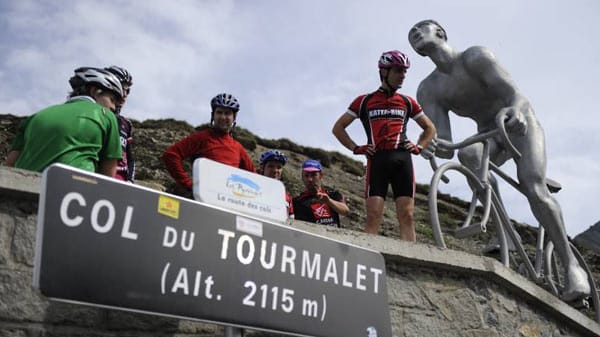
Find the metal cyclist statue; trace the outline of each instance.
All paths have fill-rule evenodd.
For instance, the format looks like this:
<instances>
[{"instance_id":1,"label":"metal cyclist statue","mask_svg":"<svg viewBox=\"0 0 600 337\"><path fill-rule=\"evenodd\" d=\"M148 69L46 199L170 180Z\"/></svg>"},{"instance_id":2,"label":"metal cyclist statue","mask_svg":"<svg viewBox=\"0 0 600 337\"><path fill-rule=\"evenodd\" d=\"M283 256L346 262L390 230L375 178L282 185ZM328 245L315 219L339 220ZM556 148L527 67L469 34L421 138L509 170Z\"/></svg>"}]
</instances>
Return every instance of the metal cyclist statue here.
<instances>
[{"instance_id":1,"label":"metal cyclist statue","mask_svg":"<svg viewBox=\"0 0 600 337\"><path fill-rule=\"evenodd\" d=\"M440 24L432 20L426 20L416 23L410 30L408 36L410 44L418 54L429 57L437 68L420 83L417 93L417 98L426 114L434 123L437 129L437 138L452 141L449 113L451 111L460 116L469 118L476 122L479 132L487 131L495 128L495 116L502 111L507 113L506 125L511 141L522 154L521 159L514 158L504 147L501 139L491 139L490 158L492 162L499 166L511 159L515 161L518 180L536 218L548 233L566 270L567 287L562 296L565 301L575 300L590 293L590 285L585 271L578 263L569 246L561 210L557 201L551 196L547 186L545 140L544 132L534 113L531 103L521 94L509 75L498 63L491 51L481 46L474 46L462 51L457 51L448 45L446 32ZM460 150L458 154L459 161L476 172L482 153L483 144L477 143ZM428 148L429 153L434 153L439 157L448 159L453 156L453 152L437 146L434 141Z\"/></svg>"}]
</instances>

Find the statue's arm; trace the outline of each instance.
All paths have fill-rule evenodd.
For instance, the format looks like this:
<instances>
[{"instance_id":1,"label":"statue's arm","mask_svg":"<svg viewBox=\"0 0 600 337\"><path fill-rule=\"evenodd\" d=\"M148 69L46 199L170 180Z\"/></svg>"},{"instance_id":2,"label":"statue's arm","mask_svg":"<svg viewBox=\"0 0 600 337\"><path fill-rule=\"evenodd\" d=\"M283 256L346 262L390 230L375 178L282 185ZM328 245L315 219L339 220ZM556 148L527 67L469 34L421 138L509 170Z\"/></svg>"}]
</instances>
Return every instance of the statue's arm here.
<instances>
[{"instance_id":1,"label":"statue's arm","mask_svg":"<svg viewBox=\"0 0 600 337\"><path fill-rule=\"evenodd\" d=\"M509 73L501 66L492 52L484 47L476 46L468 49L463 53L463 59L465 68L474 78L478 78L482 83L480 83L496 95L493 95L502 100L503 106L507 107L511 106L517 108L521 108L529 104L527 100L521 95L516 85L513 81Z\"/></svg>"},{"instance_id":2,"label":"statue's arm","mask_svg":"<svg viewBox=\"0 0 600 337\"><path fill-rule=\"evenodd\" d=\"M449 113L449 109L445 107L437 94L438 89L435 85L435 81L424 80L419 86L417 93L417 99L425 114L434 124L436 131L436 138L452 142L452 134ZM442 148L435 149L431 149L435 151L436 155L442 158L449 159L453 157L453 151L447 151Z\"/></svg>"}]
</instances>

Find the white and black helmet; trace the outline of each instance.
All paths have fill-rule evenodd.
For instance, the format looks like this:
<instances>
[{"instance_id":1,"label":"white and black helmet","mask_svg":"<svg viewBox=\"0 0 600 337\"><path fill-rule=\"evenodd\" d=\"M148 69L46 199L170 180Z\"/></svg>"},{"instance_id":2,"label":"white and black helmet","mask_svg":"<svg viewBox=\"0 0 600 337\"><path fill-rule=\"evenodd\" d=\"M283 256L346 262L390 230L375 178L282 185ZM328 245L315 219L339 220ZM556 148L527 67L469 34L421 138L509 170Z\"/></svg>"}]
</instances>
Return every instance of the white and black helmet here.
<instances>
[{"instance_id":1,"label":"white and black helmet","mask_svg":"<svg viewBox=\"0 0 600 337\"><path fill-rule=\"evenodd\" d=\"M215 96L211 101L211 108L214 113L215 108L218 107L223 107L228 108L233 110L237 113L239 110L240 106L238 101L233 95L225 93L223 93Z\"/></svg>"},{"instance_id":2,"label":"white and black helmet","mask_svg":"<svg viewBox=\"0 0 600 337\"><path fill-rule=\"evenodd\" d=\"M112 66L104 68L106 70L117 76L120 81L121 81L122 85L129 87L132 86L133 83L131 74L125 68L114 65L112 65Z\"/></svg>"},{"instance_id":3,"label":"white and black helmet","mask_svg":"<svg viewBox=\"0 0 600 337\"><path fill-rule=\"evenodd\" d=\"M117 76L107 70L91 67L81 67L74 70L75 75L70 78L69 82L74 91L86 84L92 83L112 92L117 95L118 99L123 99L124 94L121 82Z\"/></svg>"}]
</instances>

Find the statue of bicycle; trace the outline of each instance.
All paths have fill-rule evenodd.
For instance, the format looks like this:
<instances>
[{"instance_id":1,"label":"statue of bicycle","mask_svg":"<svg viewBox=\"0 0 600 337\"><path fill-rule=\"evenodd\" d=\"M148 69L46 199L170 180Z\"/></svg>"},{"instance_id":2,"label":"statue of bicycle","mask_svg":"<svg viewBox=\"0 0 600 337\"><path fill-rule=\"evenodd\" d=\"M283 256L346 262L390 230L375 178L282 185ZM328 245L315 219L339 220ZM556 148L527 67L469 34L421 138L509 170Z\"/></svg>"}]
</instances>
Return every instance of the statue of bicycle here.
<instances>
[{"instance_id":1,"label":"statue of bicycle","mask_svg":"<svg viewBox=\"0 0 600 337\"><path fill-rule=\"evenodd\" d=\"M465 175L474 194L473 201L479 201L483 207L483 216L492 218L494 223L502 228L496 232L500 243L502 261L508 266L507 237L514 243L518 253L522 247L506 213L498 193L497 178L488 171L494 172L514 187L527 198L532 212L544 230L550 235L551 249L557 255L564 270L560 278L566 281L557 292L564 301L570 302L591 296L597 300L594 282L589 275L580 256L568 240L560 206L550 193L549 180L546 176L546 157L544 132L529 101L520 92L506 71L500 66L492 52L483 47L475 46L462 51L455 50L447 42L447 33L440 24L432 20L425 20L415 24L408 33L408 40L416 53L430 58L437 67L419 85L417 97L425 113L434 123L437 129L437 138L422 154L428 159L434 155L446 159L451 159L457 149L459 162L440 167L443 171L454 169ZM449 114L451 110L458 116L470 118L477 123L478 135L453 145ZM516 166L517 180L504 176L498 168L508 160L513 160ZM457 231L465 235L485 225L487 218L477 224L468 224ZM526 263L527 273L536 281L541 269ZM443 173L438 170L432 180L432 188L437 189L436 180L442 179ZM429 196L435 198L433 190Z\"/></svg>"},{"instance_id":2,"label":"statue of bicycle","mask_svg":"<svg viewBox=\"0 0 600 337\"><path fill-rule=\"evenodd\" d=\"M429 195L429 204L430 218L434 240L438 246L446 248L445 232L453 232L453 237L466 238L479 233L487 231L487 224L491 222L495 225L498 238L501 262L508 267L514 262L517 266L520 273L536 283L544 286L554 294L575 306L584 306L589 308L590 300L593 304L596 322L600 322L600 301L591 271L582 256L573 244L569 243L570 248L580 266L584 269L591 288L590 297L584 295L574 299L565 299L564 295L567 289L564 276L566 268L554 253L554 243L550 240L545 240L545 227L540 227L537 233L536 248L533 257L526 251L500 198L490 183L490 178L496 176L520 192L522 186L509 175L491 161L489 156L490 140L499 136L506 144L507 149L518 159L521 155L511 142L505 127L506 113L501 113L496 116L497 129L479 133L455 143L439 139L436 144L438 148L450 151L459 150L476 143L483 144L483 153L477 173L457 161L449 161L439 166L433 156L429 158L434 173L431 180ZM447 172L456 171L465 178L473 192L469 208L461 225L453 230L445 229L440 219L438 208L438 194L441 181L448 183ZM509 247L512 246L518 258L510 255ZM554 185L548 189L555 189ZM482 206L477 210L478 205Z\"/></svg>"}]
</instances>

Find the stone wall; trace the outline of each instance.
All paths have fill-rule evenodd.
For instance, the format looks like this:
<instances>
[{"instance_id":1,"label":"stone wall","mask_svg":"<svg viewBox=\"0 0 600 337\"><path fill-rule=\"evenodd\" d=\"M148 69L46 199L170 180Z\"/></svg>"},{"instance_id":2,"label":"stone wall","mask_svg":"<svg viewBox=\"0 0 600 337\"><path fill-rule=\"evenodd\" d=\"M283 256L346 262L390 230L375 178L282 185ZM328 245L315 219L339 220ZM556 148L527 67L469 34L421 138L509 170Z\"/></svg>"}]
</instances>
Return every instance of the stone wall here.
<instances>
[{"instance_id":1,"label":"stone wall","mask_svg":"<svg viewBox=\"0 0 600 337\"><path fill-rule=\"evenodd\" d=\"M420 244L407 243L383 237L297 222L292 225L300 229L382 252L386 261L388 294L393 333L397 337L421 336L501 337L600 336L600 326L580 313L492 259ZM37 214L37 196L40 180L39 176L28 172L0 167L0 336L30 337L45 336L96 336L100 337L117 336L177 336L224 336L223 327L212 324L49 301L31 286ZM277 334L246 330L245 336L280 336Z\"/></svg>"}]
</instances>

